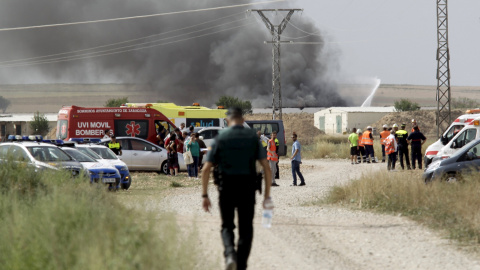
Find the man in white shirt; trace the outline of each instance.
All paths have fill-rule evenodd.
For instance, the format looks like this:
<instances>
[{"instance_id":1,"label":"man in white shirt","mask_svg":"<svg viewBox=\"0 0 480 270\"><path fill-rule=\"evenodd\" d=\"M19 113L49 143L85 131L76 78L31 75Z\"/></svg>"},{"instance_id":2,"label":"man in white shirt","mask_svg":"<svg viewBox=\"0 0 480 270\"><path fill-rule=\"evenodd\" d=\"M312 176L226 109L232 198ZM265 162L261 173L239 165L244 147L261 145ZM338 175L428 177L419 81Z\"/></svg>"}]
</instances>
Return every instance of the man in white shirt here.
<instances>
[{"instance_id":1,"label":"man in white shirt","mask_svg":"<svg viewBox=\"0 0 480 270\"><path fill-rule=\"evenodd\" d=\"M110 129L106 129L104 133L103 139L111 139L111 131Z\"/></svg>"}]
</instances>

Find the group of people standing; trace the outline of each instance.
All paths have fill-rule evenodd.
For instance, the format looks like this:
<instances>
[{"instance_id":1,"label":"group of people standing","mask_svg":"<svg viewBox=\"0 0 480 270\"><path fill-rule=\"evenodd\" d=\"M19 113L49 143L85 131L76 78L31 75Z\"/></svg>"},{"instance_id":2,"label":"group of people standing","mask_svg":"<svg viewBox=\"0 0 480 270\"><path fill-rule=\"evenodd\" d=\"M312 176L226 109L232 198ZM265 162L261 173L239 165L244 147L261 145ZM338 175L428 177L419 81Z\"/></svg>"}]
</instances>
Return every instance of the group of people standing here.
<instances>
[{"instance_id":1,"label":"group of people standing","mask_svg":"<svg viewBox=\"0 0 480 270\"><path fill-rule=\"evenodd\" d=\"M170 134L164 141L164 146L168 153L168 166L170 171L170 175L173 176L178 175L179 166L178 159L178 154L182 154L186 152L190 152L191 154L193 163L187 165L187 169L189 178L199 179L198 176L199 167L200 167L202 163L202 159L206 151L201 149L206 149L206 145L200 137L198 133L193 132L193 127L188 131L183 131L179 128L177 128L173 131ZM181 126L185 127L185 124L182 123Z\"/></svg>"},{"instance_id":2,"label":"group of people standing","mask_svg":"<svg viewBox=\"0 0 480 270\"><path fill-rule=\"evenodd\" d=\"M405 163L408 170L415 169L418 162L418 169L422 169L422 146L426 141L427 138L421 133L419 128L415 119L412 119L412 127L410 135L406 130L406 124L402 124L399 129L398 125L394 124L390 129L388 125L383 125L383 130L379 136L382 149L382 162L385 163L387 156L388 158L387 170L395 170L395 166L397 159L399 159L402 170L405 169ZM367 131L362 134L361 130L353 129L353 133L349 135L348 139L351 147L351 164L359 164L361 161L369 163L376 163L373 147L373 143L374 139L372 133L372 127L367 127ZM411 156L412 164L410 164L409 145L411 146Z\"/></svg>"}]
</instances>

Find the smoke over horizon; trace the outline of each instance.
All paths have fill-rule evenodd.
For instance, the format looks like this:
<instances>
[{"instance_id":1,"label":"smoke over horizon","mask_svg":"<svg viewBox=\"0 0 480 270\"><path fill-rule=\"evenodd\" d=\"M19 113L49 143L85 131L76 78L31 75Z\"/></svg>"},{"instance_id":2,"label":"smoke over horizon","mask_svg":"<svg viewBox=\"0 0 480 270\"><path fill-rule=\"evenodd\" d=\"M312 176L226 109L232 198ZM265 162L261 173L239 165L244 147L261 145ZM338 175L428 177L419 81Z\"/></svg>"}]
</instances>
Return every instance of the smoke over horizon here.
<instances>
[{"instance_id":1,"label":"smoke over horizon","mask_svg":"<svg viewBox=\"0 0 480 270\"><path fill-rule=\"evenodd\" d=\"M249 8L261 8L261 5L237 8L124 21L6 32L0 32L0 62L60 53L94 47L143 37L190 26L238 13L234 16L211 23L153 38L120 45L118 47L174 36L222 24L229 23L212 29L158 42L168 42L214 32L232 27L249 24L247 26L171 44L106 56L64 62L18 67L0 67L0 84L47 83L123 83L150 84L156 93L155 101L159 99L185 104L195 101L212 104L223 94L251 100L255 107L271 107L272 63L271 46L262 43L272 37L255 12L247 16L243 11ZM119 0L82 0L17 0L2 4L0 11L0 28L102 19L248 3L253 1L217 0L187 1ZM282 45L282 98L284 107L312 107L343 106L348 104L338 93L336 80L339 72L338 50L320 45L298 45ZM306 31L317 33L321 32L305 14L297 13L292 16L292 24ZM288 24L282 40L287 40L291 37L298 37L307 35ZM286 3L264 5L268 8L299 7ZM311 36L299 40L320 42L324 39L319 36ZM278 22L283 18L284 14L272 15L271 20ZM69 54L58 57L73 56ZM109 47L98 50L115 48Z\"/></svg>"}]
</instances>

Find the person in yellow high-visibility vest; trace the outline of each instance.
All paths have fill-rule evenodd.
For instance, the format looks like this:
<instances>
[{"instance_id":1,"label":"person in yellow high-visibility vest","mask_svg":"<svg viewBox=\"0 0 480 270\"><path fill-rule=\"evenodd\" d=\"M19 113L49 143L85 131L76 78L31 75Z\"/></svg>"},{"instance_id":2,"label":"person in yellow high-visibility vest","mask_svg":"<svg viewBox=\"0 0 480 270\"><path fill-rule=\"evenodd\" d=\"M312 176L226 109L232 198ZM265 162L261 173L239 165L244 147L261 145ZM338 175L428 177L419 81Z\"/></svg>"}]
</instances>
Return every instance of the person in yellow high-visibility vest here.
<instances>
[{"instance_id":1,"label":"person in yellow high-visibility vest","mask_svg":"<svg viewBox=\"0 0 480 270\"><path fill-rule=\"evenodd\" d=\"M112 136L111 139L111 140L108 144L109 149L113 151L117 156L121 156L122 154L122 148L120 144L116 140L116 136Z\"/></svg>"},{"instance_id":2,"label":"person in yellow high-visibility vest","mask_svg":"<svg viewBox=\"0 0 480 270\"><path fill-rule=\"evenodd\" d=\"M276 183L275 179L276 167L278 160L278 155L276 150L277 148L275 142L275 141L277 134L274 130L271 134L271 138L268 142L267 151L267 158L272 174L272 182L271 186L280 186Z\"/></svg>"}]
</instances>

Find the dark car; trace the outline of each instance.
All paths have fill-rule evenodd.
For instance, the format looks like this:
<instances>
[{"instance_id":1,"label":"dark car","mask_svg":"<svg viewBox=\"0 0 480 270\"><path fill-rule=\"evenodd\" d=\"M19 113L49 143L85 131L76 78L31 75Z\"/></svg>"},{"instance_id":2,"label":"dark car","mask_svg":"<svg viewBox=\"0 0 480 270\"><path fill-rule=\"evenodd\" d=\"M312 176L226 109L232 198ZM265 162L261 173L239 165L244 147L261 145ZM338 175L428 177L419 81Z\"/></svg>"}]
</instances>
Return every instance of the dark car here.
<instances>
[{"instance_id":1,"label":"dark car","mask_svg":"<svg viewBox=\"0 0 480 270\"><path fill-rule=\"evenodd\" d=\"M269 138L272 132L275 131L277 132L277 138L279 142L279 147L278 156L286 156L287 152L286 140L285 133L284 125L282 120L250 120L245 122L255 131L260 131L261 133Z\"/></svg>"},{"instance_id":2,"label":"dark car","mask_svg":"<svg viewBox=\"0 0 480 270\"><path fill-rule=\"evenodd\" d=\"M427 182L435 180L456 181L461 180L463 175L475 173L480 173L480 139L471 142L464 147L449 158L433 162L425 171L422 178Z\"/></svg>"}]
</instances>

